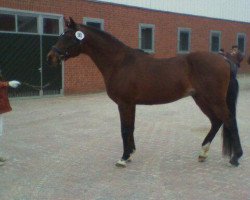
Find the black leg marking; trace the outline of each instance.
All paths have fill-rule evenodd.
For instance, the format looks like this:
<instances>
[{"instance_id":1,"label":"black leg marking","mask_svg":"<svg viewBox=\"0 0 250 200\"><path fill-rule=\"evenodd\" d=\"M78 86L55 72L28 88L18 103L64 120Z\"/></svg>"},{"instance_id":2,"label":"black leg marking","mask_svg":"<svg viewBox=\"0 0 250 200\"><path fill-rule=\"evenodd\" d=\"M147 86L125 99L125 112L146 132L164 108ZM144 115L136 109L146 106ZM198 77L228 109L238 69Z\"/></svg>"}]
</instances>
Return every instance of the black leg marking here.
<instances>
[{"instance_id":1,"label":"black leg marking","mask_svg":"<svg viewBox=\"0 0 250 200\"><path fill-rule=\"evenodd\" d=\"M135 112L135 105L119 104L121 105L118 105L120 115L121 125L121 133L123 141L123 154L121 160L116 163L117 166L126 166L126 162L129 160L130 156L135 150L135 145L133 133L134 133Z\"/></svg>"}]
</instances>

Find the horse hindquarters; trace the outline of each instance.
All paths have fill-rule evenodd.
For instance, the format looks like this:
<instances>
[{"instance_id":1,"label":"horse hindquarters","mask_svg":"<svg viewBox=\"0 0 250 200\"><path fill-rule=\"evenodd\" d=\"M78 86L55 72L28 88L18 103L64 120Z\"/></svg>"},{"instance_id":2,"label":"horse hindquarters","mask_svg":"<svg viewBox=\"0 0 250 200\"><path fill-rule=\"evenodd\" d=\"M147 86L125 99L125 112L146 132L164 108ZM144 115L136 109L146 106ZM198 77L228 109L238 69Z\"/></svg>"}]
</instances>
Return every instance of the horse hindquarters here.
<instances>
[{"instance_id":1,"label":"horse hindquarters","mask_svg":"<svg viewBox=\"0 0 250 200\"><path fill-rule=\"evenodd\" d=\"M230 68L226 62L221 56L213 54L201 53L197 53L189 54L187 57L188 65L189 63L190 80L196 92L193 96L196 102L204 113L208 116L212 124L212 128L208 135L204 140L203 145L207 142L212 139L213 134L216 134L216 132L212 130L217 130L216 125L216 120L223 122L223 153L231 157L230 163L237 166L238 164L238 160L242 154L242 150L238 133L236 117L236 106L238 91L238 83L235 76L231 73ZM210 119L215 119L215 123L214 121Z\"/></svg>"},{"instance_id":2,"label":"horse hindquarters","mask_svg":"<svg viewBox=\"0 0 250 200\"><path fill-rule=\"evenodd\" d=\"M223 122L223 131L222 135L223 141L223 154L231 157L230 163L235 166L239 166L238 160L242 155L242 150L239 136L238 131L236 117L236 106L238 91L238 83L236 79L230 79L229 83L226 100L221 93L210 95L213 97L213 100L208 98L205 95L197 94L193 96L194 100L201 109L203 113L207 115L211 122L212 126L210 131L204 140L202 144L202 152L198 160L203 161L206 159L209 146L221 125Z\"/></svg>"}]
</instances>

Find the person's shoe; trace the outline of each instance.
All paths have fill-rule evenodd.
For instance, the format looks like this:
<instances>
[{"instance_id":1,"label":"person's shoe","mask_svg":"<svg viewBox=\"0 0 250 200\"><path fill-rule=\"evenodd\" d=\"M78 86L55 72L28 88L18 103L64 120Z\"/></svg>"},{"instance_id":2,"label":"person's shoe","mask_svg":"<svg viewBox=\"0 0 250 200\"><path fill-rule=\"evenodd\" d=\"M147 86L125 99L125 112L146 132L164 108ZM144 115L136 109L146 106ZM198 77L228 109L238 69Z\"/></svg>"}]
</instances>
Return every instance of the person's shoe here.
<instances>
[{"instance_id":1,"label":"person's shoe","mask_svg":"<svg viewBox=\"0 0 250 200\"><path fill-rule=\"evenodd\" d=\"M6 160L6 158L2 157L0 157L0 162L5 162Z\"/></svg>"}]
</instances>

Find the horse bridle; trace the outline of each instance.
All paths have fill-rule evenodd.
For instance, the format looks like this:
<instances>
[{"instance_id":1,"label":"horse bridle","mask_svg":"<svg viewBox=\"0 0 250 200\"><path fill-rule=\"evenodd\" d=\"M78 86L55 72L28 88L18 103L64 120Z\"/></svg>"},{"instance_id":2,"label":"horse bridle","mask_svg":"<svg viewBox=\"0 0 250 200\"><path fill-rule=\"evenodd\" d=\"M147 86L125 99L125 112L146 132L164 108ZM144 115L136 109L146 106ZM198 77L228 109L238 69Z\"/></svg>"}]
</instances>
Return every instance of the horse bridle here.
<instances>
[{"instance_id":1,"label":"horse bridle","mask_svg":"<svg viewBox=\"0 0 250 200\"><path fill-rule=\"evenodd\" d=\"M66 59L70 57L69 49L70 49L76 45L80 45L81 43L81 41L75 37L74 36L73 43L73 44L68 47L64 50L62 50L59 48L55 46L52 46L51 50L59 56L60 60L62 60ZM59 39L64 37L66 33L71 32L75 32L75 30L71 29L67 29L66 31L59 36Z\"/></svg>"}]
</instances>

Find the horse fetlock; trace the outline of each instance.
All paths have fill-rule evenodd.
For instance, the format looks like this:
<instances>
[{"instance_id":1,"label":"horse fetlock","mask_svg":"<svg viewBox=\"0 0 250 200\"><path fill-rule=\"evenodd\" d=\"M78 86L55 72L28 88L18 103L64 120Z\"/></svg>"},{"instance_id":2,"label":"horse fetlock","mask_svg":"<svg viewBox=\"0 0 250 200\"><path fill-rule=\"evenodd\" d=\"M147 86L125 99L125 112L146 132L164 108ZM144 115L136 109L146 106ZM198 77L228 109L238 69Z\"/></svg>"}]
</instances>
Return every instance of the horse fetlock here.
<instances>
[{"instance_id":1,"label":"horse fetlock","mask_svg":"<svg viewBox=\"0 0 250 200\"><path fill-rule=\"evenodd\" d=\"M126 167L126 165L127 163L132 161L132 156L135 152L135 150L133 150L132 153L128 154L130 155L125 155L121 158L123 159L121 159L116 162L116 166L119 167Z\"/></svg>"},{"instance_id":2,"label":"horse fetlock","mask_svg":"<svg viewBox=\"0 0 250 200\"><path fill-rule=\"evenodd\" d=\"M201 151L199 155L199 157L202 157L207 158L208 156L208 152Z\"/></svg>"},{"instance_id":3,"label":"horse fetlock","mask_svg":"<svg viewBox=\"0 0 250 200\"><path fill-rule=\"evenodd\" d=\"M199 163L200 162L204 162L207 158L208 156L208 151L205 151L202 149L198 158Z\"/></svg>"},{"instance_id":4,"label":"horse fetlock","mask_svg":"<svg viewBox=\"0 0 250 200\"><path fill-rule=\"evenodd\" d=\"M207 156L203 156L199 155L198 160L200 162L205 162L208 156L206 155Z\"/></svg>"},{"instance_id":5,"label":"horse fetlock","mask_svg":"<svg viewBox=\"0 0 250 200\"><path fill-rule=\"evenodd\" d=\"M210 142L208 143L207 144L202 146L202 149L206 154L209 150L210 146Z\"/></svg>"},{"instance_id":6,"label":"horse fetlock","mask_svg":"<svg viewBox=\"0 0 250 200\"><path fill-rule=\"evenodd\" d=\"M203 162L207 159L208 155L208 152L210 147L210 143L205 144L207 145L203 145L200 153L198 159L199 162Z\"/></svg>"},{"instance_id":7,"label":"horse fetlock","mask_svg":"<svg viewBox=\"0 0 250 200\"><path fill-rule=\"evenodd\" d=\"M133 150L129 157L126 161L129 162L133 161L132 160L133 155L135 152L135 150Z\"/></svg>"},{"instance_id":8,"label":"horse fetlock","mask_svg":"<svg viewBox=\"0 0 250 200\"><path fill-rule=\"evenodd\" d=\"M118 167L122 167L122 168L126 167L126 163L127 163L125 160L121 159L117 161L115 165Z\"/></svg>"}]
</instances>

